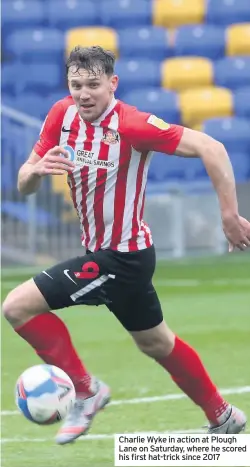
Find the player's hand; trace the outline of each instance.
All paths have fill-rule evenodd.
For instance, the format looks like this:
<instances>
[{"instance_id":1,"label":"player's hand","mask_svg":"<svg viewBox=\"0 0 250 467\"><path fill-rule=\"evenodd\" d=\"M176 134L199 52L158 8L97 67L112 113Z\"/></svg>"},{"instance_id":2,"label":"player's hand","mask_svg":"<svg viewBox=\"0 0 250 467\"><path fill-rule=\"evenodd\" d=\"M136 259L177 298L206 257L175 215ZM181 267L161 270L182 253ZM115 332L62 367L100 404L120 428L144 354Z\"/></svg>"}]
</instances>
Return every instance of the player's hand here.
<instances>
[{"instance_id":1,"label":"player's hand","mask_svg":"<svg viewBox=\"0 0 250 467\"><path fill-rule=\"evenodd\" d=\"M250 247L250 222L246 219L240 216L231 215L223 217L223 227L224 233L229 243L229 252L232 252L236 248L237 248L243 251L248 247Z\"/></svg>"},{"instance_id":2,"label":"player's hand","mask_svg":"<svg viewBox=\"0 0 250 467\"><path fill-rule=\"evenodd\" d=\"M73 162L68 159L68 152L63 148L59 146L55 146L55 147L49 150L43 158L34 165L34 173L42 177L43 176L51 174L52 175L62 175L66 173L72 172L75 166Z\"/></svg>"}]
</instances>

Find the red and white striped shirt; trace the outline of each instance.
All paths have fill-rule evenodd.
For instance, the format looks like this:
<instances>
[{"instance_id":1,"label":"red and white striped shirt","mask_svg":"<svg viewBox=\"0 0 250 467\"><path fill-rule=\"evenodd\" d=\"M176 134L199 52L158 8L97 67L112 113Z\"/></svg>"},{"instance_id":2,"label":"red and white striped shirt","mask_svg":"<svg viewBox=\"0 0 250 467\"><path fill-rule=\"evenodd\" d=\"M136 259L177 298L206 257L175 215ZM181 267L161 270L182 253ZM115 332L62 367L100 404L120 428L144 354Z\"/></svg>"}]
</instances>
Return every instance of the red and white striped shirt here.
<instances>
[{"instance_id":1,"label":"red and white striped shirt","mask_svg":"<svg viewBox=\"0 0 250 467\"><path fill-rule=\"evenodd\" d=\"M175 125L169 125L151 114L138 111L135 107L113 99L109 107L99 119L91 123L82 120L72 98L68 96L53 105L43 125L39 140L34 147L34 151L42 158L47 151L57 145L63 146L68 150L70 159L76 164L73 172L68 176L68 180L74 205L81 223L83 245L90 251L109 248L123 252L142 250L152 245L152 237L149 227L143 220L143 215L147 174L153 151L159 151L169 154L173 154L182 136L183 127Z\"/></svg>"}]
</instances>

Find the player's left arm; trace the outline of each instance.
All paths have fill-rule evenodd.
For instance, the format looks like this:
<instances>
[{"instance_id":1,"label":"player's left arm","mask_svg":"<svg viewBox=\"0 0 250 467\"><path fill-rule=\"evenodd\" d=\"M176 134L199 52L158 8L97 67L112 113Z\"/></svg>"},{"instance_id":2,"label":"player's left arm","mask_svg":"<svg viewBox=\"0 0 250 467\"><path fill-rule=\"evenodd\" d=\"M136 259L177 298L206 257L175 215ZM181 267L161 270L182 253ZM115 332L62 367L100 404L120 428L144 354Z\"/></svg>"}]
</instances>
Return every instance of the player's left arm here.
<instances>
[{"instance_id":1,"label":"player's left arm","mask_svg":"<svg viewBox=\"0 0 250 467\"><path fill-rule=\"evenodd\" d=\"M162 152L168 154L175 154L184 157L199 157L202 161L217 193L219 200L224 233L229 242L229 251L231 251L236 247L243 250L250 245L250 223L239 215L235 181L232 166L226 150L222 143L203 133L177 125L172 125L167 123L153 115L148 114L135 110L130 114L129 134L133 146L139 150L154 151Z\"/></svg>"},{"instance_id":2,"label":"player's left arm","mask_svg":"<svg viewBox=\"0 0 250 467\"><path fill-rule=\"evenodd\" d=\"M246 246L250 246L250 223L239 215L235 181L233 169L227 152L223 144L204 133L190 129L184 128L182 135L174 153L183 157L199 157L202 161L217 193L220 205L222 219L224 232L230 244L230 252L235 246L243 250Z\"/></svg>"}]
</instances>

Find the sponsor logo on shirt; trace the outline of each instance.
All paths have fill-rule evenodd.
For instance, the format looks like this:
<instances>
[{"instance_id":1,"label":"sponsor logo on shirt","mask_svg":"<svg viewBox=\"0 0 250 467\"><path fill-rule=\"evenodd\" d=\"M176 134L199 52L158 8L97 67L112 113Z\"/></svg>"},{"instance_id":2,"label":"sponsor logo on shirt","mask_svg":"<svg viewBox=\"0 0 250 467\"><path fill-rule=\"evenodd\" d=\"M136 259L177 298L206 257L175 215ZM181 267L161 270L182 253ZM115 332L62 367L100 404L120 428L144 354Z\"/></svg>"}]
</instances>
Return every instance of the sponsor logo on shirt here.
<instances>
[{"instance_id":1,"label":"sponsor logo on shirt","mask_svg":"<svg viewBox=\"0 0 250 467\"><path fill-rule=\"evenodd\" d=\"M68 153L68 158L72 161L74 161L76 165L81 166L85 165L90 166L104 168L114 168L115 166L115 162L106 160L98 159L95 158L95 153L90 151L84 150L78 150L74 151L73 147L66 145L68 146L64 146Z\"/></svg>"},{"instance_id":2,"label":"sponsor logo on shirt","mask_svg":"<svg viewBox=\"0 0 250 467\"><path fill-rule=\"evenodd\" d=\"M119 133L113 130L107 129L104 134L102 140L104 143L109 145L111 144L115 144L119 142L120 140L120 138Z\"/></svg>"},{"instance_id":3,"label":"sponsor logo on shirt","mask_svg":"<svg viewBox=\"0 0 250 467\"><path fill-rule=\"evenodd\" d=\"M146 122L162 130L168 130L170 128L170 124L167 123L163 120L159 118L154 115L150 115L150 116Z\"/></svg>"}]
</instances>

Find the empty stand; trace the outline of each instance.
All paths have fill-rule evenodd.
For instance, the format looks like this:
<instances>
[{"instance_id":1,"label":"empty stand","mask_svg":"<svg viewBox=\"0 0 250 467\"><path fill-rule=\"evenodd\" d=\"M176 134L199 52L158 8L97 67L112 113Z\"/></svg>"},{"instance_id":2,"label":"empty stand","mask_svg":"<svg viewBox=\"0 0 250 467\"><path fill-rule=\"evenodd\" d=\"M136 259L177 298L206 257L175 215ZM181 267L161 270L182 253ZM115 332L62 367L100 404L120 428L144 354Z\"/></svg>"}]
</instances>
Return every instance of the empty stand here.
<instances>
[{"instance_id":1,"label":"empty stand","mask_svg":"<svg viewBox=\"0 0 250 467\"><path fill-rule=\"evenodd\" d=\"M219 86L224 86L233 89L240 87L249 85L250 81L250 57L226 57L216 62L214 66L214 77L215 83Z\"/></svg>"},{"instance_id":2,"label":"empty stand","mask_svg":"<svg viewBox=\"0 0 250 467\"><path fill-rule=\"evenodd\" d=\"M75 0L71 1L67 0L54 0L48 2L47 8L49 24L53 27L59 28L63 30L71 29L75 27L92 26L97 26L99 23L99 7L98 3L90 0Z\"/></svg>"},{"instance_id":3,"label":"empty stand","mask_svg":"<svg viewBox=\"0 0 250 467\"><path fill-rule=\"evenodd\" d=\"M220 117L233 115L233 100L232 93L227 88L209 87L206 88L202 88L184 91L180 93L180 108L182 120L185 125L191 126L211 117L221 116Z\"/></svg>"},{"instance_id":4,"label":"empty stand","mask_svg":"<svg viewBox=\"0 0 250 467\"><path fill-rule=\"evenodd\" d=\"M201 57L178 57L165 60L162 65L162 86L169 89L178 91L189 88L203 86L207 86L212 85L213 81L213 64L209 59Z\"/></svg>"},{"instance_id":5,"label":"empty stand","mask_svg":"<svg viewBox=\"0 0 250 467\"><path fill-rule=\"evenodd\" d=\"M103 25L112 27L119 30L125 28L129 27L133 27L147 26L152 25L152 4L150 0L102 0L99 5L100 17Z\"/></svg>"},{"instance_id":6,"label":"empty stand","mask_svg":"<svg viewBox=\"0 0 250 467\"><path fill-rule=\"evenodd\" d=\"M249 118L249 126L250 124L250 85L247 87L245 87L237 89L234 93L234 112L237 116Z\"/></svg>"},{"instance_id":7,"label":"empty stand","mask_svg":"<svg viewBox=\"0 0 250 467\"><path fill-rule=\"evenodd\" d=\"M206 16L205 18L207 22L214 24L227 25L235 23L240 22L250 21L250 15L249 0L207 0L206 5Z\"/></svg>"},{"instance_id":8,"label":"empty stand","mask_svg":"<svg viewBox=\"0 0 250 467\"><path fill-rule=\"evenodd\" d=\"M175 55L179 56L186 55L194 55L207 57L213 59L213 60L221 58L225 55L225 28L211 25L204 24L202 25L188 25L178 28L175 33L174 49Z\"/></svg>"},{"instance_id":9,"label":"empty stand","mask_svg":"<svg viewBox=\"0 0 250 467\"><path fill-rule=\"evenodd\" d=\"M244 55L250 55L250 21L249 23L235 24L228 26L226 33L226 51L227 55L231 56Z\"/></svg>"},{"instance_id":10,"label":"empty stand","mask_svg":"<svg viewBox=\"0 0 250 467\"><path fill-rule=\"evenodd\" d=\"M249 120L237 117L233 117L229 118L214 118L208 120L203 123L203 131L223 143L230 154L237 153L245 153L249 155L250 149L250 129Z\"/></svg>"},{"instance_id":11,"label":"empty stand","mask_svg":"<svg viewBox=\"0 0 250 467\"><path fill-rule=\"evenodd\" d=\"M158 26L162 26L171 28L186 24L196 24L203 23L204 16L205 12L205 4L204 0L163 0L153 0L153 24Z\"/></svg>"},{"instance_id":12,"label":"empty stand","mask_svg":"<svg viewBox=\"0 0 250 467\"><path fill-rule=\"evenodd\" d=\"M152 86L159 87L161 82L160 63L152 60L129 60L121 59L116 62L115 71L120 76L119 87L120 93L124 94L126 92L131 89L135 89Z\"/></svg>"},{"instance_id":13,"label":"empty stand","mask_svg":"<svg viewBox=\"0 0 250 467\"><path fill-rule=\"evenodd\" d=\"M164 120L168 122L173 123L180 124L180 112L179 108L178 97L176 93L171 91L160 88L156 89L152 88L145 88L131 91L123 96L126 103L136 106L140 110L145 112L149 112L156 115Z\"/></svg>"},{"instance_id":14,"label":"empty stand","mask_svg":"<svg viewBox=\"0 0 250 467\"><path fill-rule=\"evenodd\" d=\"M118 55L118 47L117 34L115 30L111 28L103 27L88 27L84 28L79 28L71 29L67 32L66 37L66 52L68 56L70 52L74 47L79 45L83 47L97 46L98 45L111 51Z\"/></svg>"},{"instance_id":15,"label":"empty stand","mask_svg":"<svg viewBox=\"0 0 250 467\"><path fill-rule=\"evenodd\" d=\"M64 34L60 30L49 28L41 28L37 29L30 28L22 30L14 32L7 37L5 43L5 48L7 53L20 60L38 62L45 61L58 62L62 67L65 47Z\"/></svg>"},{"instance_id":16,"label":"empty stand","mask_svg":"<svg viewBox=\"0 0 250 467\"><path fill-rule=\"evenodd\" d=\"M150 57L153 60L161 60L168 56L172 55L174 49L169 45L168 32L165 28L149 26L150 27L136 28L127 28L118 31L119 55L124 58L129 58L146 59Z\"/></svg>"}]
</instances>

